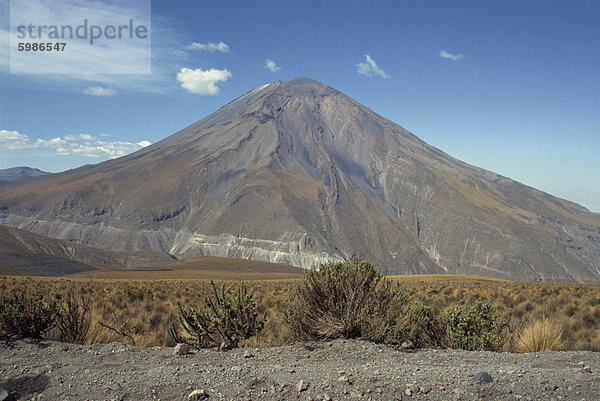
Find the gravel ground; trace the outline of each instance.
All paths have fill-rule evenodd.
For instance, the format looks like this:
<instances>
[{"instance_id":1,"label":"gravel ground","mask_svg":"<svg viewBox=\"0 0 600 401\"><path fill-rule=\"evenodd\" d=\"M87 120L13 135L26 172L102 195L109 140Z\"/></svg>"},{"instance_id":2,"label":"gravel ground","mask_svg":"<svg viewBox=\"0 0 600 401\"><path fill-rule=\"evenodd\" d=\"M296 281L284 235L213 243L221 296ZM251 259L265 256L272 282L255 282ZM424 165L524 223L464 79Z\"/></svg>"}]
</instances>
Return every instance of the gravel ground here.
<instances>
[{"instance_id":1,"label":"gravel ground","mask_svg":"<svg viewBox=\"0 0 600 401\"><path fill-rule=\"evenodd\" d=\"M356 340L336 340L328 342L299 343L281 347L255 349L247 348L222 352L215 349L193 350L185 355L174 355L174 348L143 348L116 343L87 346L54 342L33 343L22 341L0 344L0 400L186 400L194 390L204 390L192 399L227 400L480 400L600 400L600 353L586 352L550 352L520 354L428 349L412 351ZM482 371L491 375L492 381L476 380Z\"/></svg>"}]
</instances>

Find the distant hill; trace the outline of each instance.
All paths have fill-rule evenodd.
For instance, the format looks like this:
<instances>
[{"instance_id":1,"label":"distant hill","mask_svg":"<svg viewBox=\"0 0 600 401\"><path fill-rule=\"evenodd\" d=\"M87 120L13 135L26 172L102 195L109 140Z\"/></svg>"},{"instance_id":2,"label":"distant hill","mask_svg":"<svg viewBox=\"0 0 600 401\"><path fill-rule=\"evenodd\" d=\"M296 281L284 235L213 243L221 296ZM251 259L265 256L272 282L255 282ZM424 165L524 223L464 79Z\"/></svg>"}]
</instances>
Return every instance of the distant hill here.
<instances>
[{"instance_id":1,"label":"distant hill","mask_svg":"<svg viewBox=\"0 0 600 401\"><path fill-rule=\"evenodd\" d=\"M129 252L125 251L117 252L108 251L67 241L50 238L10 227L0 226L0 274L15 275L60 276L95 270L106 270L123 269L139 265L150 266L158 264L167 264L175 262L177 259L169 255L145 251Z\"/></svg>"},{"instance_id":2,"label":"distant hill","mask_svg":"<svg viewBox=\"0 0 600 401\"><path fill-rule=\"evenodd\" d=\"M553 196L494 173L457 160L342 93L322 83L305 78L277 82L255 88L205 118L175 134L127 156L6 187L0 192L0 223L109 250L163 252L184 259L195 256L221 256L261 260L311 268L321 261L359 256L368 258L389 274L447 273L481 275L528 281L600 281L600 216L574 203Z\"/></svg>"},{"instance_id":3,"label":"distant hill","mask_svg":"<svg viewBox=\"0 0 600 401\"><path fill-rule=\"evenodd\" d=\"M71 242L49 238L21 230L0 225L0 275L20 275L53 277L68 276L99 278L145 279L207 279L226 280L279 279L296 278L301 276L303 269L292 266L244 259L213 257L198 257L180 261L171 256L145 251L130 252L124 251L111 252Z\"/></svg>"},{"instance_id":4,"label":"distant hill","mask_svg":"<svg viewBox=\"0 0 600 401\"><path fill-rule=\"evenodd\" d=\"M32 178L50 174L50 173L34 168L22 166L23 167L17 167L5 169L0 169L0 185L6 185L15 181L20 181Z\"/></svg>"}]
</instances>

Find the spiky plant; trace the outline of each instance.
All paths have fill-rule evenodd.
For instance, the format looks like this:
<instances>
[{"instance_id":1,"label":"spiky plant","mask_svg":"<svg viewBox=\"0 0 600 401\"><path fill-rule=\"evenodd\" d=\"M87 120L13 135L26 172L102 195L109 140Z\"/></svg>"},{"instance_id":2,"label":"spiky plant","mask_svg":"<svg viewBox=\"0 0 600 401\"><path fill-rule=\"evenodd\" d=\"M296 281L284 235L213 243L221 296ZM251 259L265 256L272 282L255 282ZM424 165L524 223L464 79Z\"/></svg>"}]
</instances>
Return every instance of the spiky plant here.
<instances>
[{"instance_id":1,"label":"spiky plant","mask_svg":"<svg viewBox=\"0 0 600 401\"><path fill-rule=\"evenodd\" d=\"M243 282L234 293L232 285L228 287L223 283L217 285L211 280L213 295L204 298L204 307L193 308L185 307L178 303L178 320L169 327L168 334L176 343L186 343L196 348L205 348L220 344L224 342L233 347L237 347L241 341L245 340L259 333L263 328L266 321L266 314L260 317L252 294L249 294Z\"/></svg>"}]
</instances>

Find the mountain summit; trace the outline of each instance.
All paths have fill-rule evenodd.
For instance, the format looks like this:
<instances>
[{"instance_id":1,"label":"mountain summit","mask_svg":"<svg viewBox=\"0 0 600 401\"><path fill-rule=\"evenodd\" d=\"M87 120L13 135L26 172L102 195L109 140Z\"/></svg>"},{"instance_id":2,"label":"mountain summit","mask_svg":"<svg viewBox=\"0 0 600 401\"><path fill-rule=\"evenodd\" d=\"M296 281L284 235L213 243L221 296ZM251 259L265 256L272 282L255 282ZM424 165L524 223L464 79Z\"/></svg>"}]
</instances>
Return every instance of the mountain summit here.
<instances>
[{"instance_id":1,"label":"mountain summit","mask_svg":"<svg viewBox=\"0 0 600 401\"><path fill-rule=\"evenodd\" d=\"M208 255L250 258L308 267L330 258L368 257L387 273L452 273L477 274L523 280L600 281L600 216L576 204L552 196L493 173L462 162L429 145L396 124L327 85L305 78L259 86L198 122L157 143L125 157L53 175L28 183L4 187L0 199L0 222L37 233L113 250L154 250L181 257Z\"/></svg>"}]
</instances>

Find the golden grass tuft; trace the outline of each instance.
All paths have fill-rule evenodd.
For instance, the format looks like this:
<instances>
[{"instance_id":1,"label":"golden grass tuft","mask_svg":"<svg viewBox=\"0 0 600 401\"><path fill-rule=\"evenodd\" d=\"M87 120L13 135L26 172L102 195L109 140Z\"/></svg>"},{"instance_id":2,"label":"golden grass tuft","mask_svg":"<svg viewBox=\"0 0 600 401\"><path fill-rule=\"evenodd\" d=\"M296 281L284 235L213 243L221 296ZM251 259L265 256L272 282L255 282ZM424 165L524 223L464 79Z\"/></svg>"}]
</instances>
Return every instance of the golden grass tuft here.
<instances>
[{"instance_id":1,"label":"golden grass tuft","mask_svg":"<svg viewBox=\"0 0 600 401\"><path fill-rule=\"evenodd\" d=\"M531 321L531 319L518 336L515 345L515 351L521 353L539 352L549 350L554 351L558 351L566 349L566 343L563 337L563 332L557 319L544 318Z\"/></svg>"}]
</instances>

